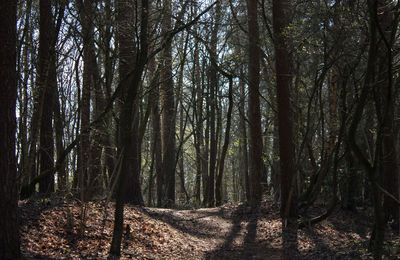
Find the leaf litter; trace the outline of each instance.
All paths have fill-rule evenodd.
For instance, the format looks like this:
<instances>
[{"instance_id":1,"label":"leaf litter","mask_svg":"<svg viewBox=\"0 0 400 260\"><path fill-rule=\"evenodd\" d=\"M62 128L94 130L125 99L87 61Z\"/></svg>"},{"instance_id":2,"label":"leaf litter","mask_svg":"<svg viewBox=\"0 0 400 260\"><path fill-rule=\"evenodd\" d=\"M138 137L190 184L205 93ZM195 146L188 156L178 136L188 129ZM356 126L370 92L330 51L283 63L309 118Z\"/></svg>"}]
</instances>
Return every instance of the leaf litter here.
<instances>
[{"instance_id":1,"label":"leaf litter","mask_svg":"<svg viewBox=\"0 0 400 260\"><path fill-rule=\"evenodd\" d=\"M268 197L256 211L245 205L226 204L220 207L185 210L142 207L126 205L124 211L124 232L121 248L121 259L280 259L282 251L281 228L278 205ZM113 232L114 204L109 202L106 207L104 201L87 203L83 205L78 201L72 200L54 205L30 200L19 201L19 216L21 240L21 250L27 259L107 259ZM354 213L339 210L328 219L312 227L307 227L299 231L298 244L301 259L373 259L367 249L372 221L364 212ZM400 240L388 231L388 237L385 245L388 259L396 259L400 251ZM85 211L84 219L80 218Z\"/></svg>"}]
</instances>

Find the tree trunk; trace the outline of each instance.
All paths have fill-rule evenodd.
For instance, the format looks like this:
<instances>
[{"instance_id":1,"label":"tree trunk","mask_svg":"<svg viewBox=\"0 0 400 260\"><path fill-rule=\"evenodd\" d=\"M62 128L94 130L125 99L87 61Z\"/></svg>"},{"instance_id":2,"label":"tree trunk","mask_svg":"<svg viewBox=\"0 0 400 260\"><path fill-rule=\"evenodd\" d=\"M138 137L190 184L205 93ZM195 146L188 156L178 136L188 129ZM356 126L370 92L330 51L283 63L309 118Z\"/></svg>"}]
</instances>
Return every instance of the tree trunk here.
<instances>
[{"instance_id":1,"label":"tree trunk","mask_svg":"<svg viewBox=\"0 0 400 260\"><path fill-rule=\"evenodd\" d=\"M137 97L137 93L147 59L147 36L149 8L147 0L142 0L141 5L140 48L138 52L135 66L131 66L133 59L133 38L135 28L132 27L133 9L131 2L124 0L117 0L117 39L119 43L120 84L124 84L122 89L123 101L119 124L120 128L119 135L119 150L118 152L121 157L121 165L119 173L118 184L116 192L116 198L114 228L112 241L110 249L110 255L117 256L121 255L121 246L123 227L123 216L125 195L128 188L134 192L136 196L134 202L138 205L143 205L139 182L139 172L133 171L139 167L131 163L139 160L132 160L132 156L138 155L133 152L135 143L134 142L136 138L132 136L134 118L137 113L137 107L133 105ZM133 184L139 185L128 187L126 183L128 178L134 178ZM132 67L135 69L130 73Z\"/></svg>"},{"instance_id":2,"label":"tree trunk","mask_svg":"<svg viewBox=\"0 0 400 260\"><path fill-rule=\"evenodd\" d=\"M90 120L91 92L93 88L93 69L91 65L92 59L92 52L90 48L93 46L93 25L90 16L92 8L93 0L77 0L80 16L82 28L83 48L83 81L81 103L80 107L81 111L81 123L80 128L82 133L89 128ZM88 184L89 172L91 164L90 147L90 132L86 132L81 135L80 146L80 155L79 184L81 199L84 201L88 200Z\"/></svg>"},{"instance_id":3,"label":"tree trunk","mask_svg":"<svg viewBox=\"0 0 400 260\"><path fill-rule=\"evenodd\" d=\"M23 79L20 88L20 106L21 114L19 122L19 137L21 144L21 157L18 169L20 175L22 180L19 182L23 185L27 185L30 181L28 176L25 171L28 159L28 144L27 135L28 131L27 127L28 117L28 102L29 98L28 93L28 80L30 77L30 67L28 62L30 53L28 50L29 49L28 45L24 45L22 57L23 57ZM27 42L32 42L32 33L33 29L31 27L31 17L32 1L27 1L27 4L25 12L26 17L25 22L23 37ZM33 80L32 76L30 80Z\"/></svg>"},{"instance_id":4,"label":"tree trunk","mask_svg":"<svg viewBox=\"0 0 400 260\"><path fill-rule=\"evenodd\" d=\"M158 79L153 88L152 88L150 93L151 97L152 109L152 140L154 148L155 171L157 186L157 206L160 207L162 206L162 202L165 198L165 179L163 175L162 168L161 132L160 119L159 98L159 94Z\"/></svg>"},{"instance_id":5,"label":"tree trunk","mask_svg":"<svg viewBox=\"0 0 400 260\"><path fill-rule=\"evenodd\" d=\"M390 3L394 1L378 0L378 26L382 28L379 32L380 38L378 47L378 73L377 80L380 84L376 87L380 89L380 99L375 99L377 110L380 106L381 119L378 115L378 120L383 123L383 172L384 186L388 192L392 194L395 198L399 199L399 173L397 157L394 108L395 100L393 82L393 70L392 66L393 58L392 50L394 41L393 36L393 31L396 31L398 21ZM385 212L385 221L394 220L394 229L399 232L399 207L396 202L385 195L383 207Z\"/></svg>"},{"instance_id":6,"label":"tree trunk","mask_svg":"<svg viewBox=\"0 0 400 260\"><path fill-rule=\"evenodd\" d=\"M0 190L0 207L2 210L2 215L0 219L0 258L10 260L21 258L20 248L19 229L17 218L18 200L18 191L16 178L17 170L17 163L15 154L16 114L17 87L16 62L16 27L17 1L4 1L0 8L0 39L2 43L0 47L0 90L2 94L0 97L0 118L1 122L0 127L0 184L2 188Z\"/></svg>"},{"instance_id":7,"label":"tree trunk","mask_svg":"<svg viewBox=\"0 0 400 260\"><path fill-rule=\"evenodd\" d=\"M278 121L279 139L280 157L281 179L281 212L284 259L291 259L296 258L298 254L297 241L297 231L298 227L297 220L297 201L296 174L294 164L294 148L292 136L292 122L290 98L290 89L292 78L292 64L290 46L289 41L285 34L286 29L289 25L291 20L291 2L288 0L273 0L273 23L275 42L274 40L275 50L275 60L278 107Z\"/></svg>"},{"instance_id":8,"label":"tree trunk","mask_svg":"<svg viewBox=\"0 0 400 260\"><path fill-rule=\"evenodd\" d=\"M203 126L202 107L203 98L200 69L199 48L197 41L195 44L194 57L194 64L195 68L193 76L193 80L196 88L194 95L195 96L193 105L194 109L195 127L194 125L195 133L195 138L196 160L196 168L195 191L195 195L196 201L199 205L201 201L201 189L202 169L202 165L203 157L202 159Z\"/></svg>"},{"instance_id":9,"label":"tree trunk","mask_svg":"<svg viewBox=\"0 0 400 260\"><path fill-rule=\"evenodd\" d=\"M210 150L209 167L208 190L208 207L213 207L215 203L215 179L216 157L217 153L216 126L216 99L215 94L217 90L218 86L217 69L215 64L212 64L210 68L210 96L209 100L210 104ZM211 35L211 59L217 60L217 52L218 34L221 11L220 1L218 2L215 9L214 26Z\"/></svg>"},{"instance_id":10,"label":"tree trunk","mask_svg":"<svg viewBox=\"0 0 400 260\"><path fill-rule=\"evenodd\" d=\"M52 20L51 1L45 0L47 1L40 1L40 33L39 48L46 52L42 57L48 59L40 64L46 64L42 72L46 73L46 80L42 86L41 99L42 102L47 102L42 104L42 109L40 119L40 172L43 172L53 167L54 161L54 144L52 120L53 111L54 91L56 87L56 71L55 58L56 56L53 44L52 37L54 37L54 28ZM39 192L42 193L54 192L54 175L50 175L39 182Z\"/></svg>"},{"instance_id":11,"label":"tree trunk","mask_svg":"<svg viewBox=\"0 0 400 260\"><path fill-rule=\"evenodd\" d=\"M262 193L261 184L261 178L263 170L262 151L261 117L259 97L260 50L259 45L259 31L257 17L257 0L248 0L247 3L248 23L249 43L248 51L249 63L248 78L249 76L249 102L248 107L250 134L250 163L249 176L251 181L250 188L250 203L253 205L257 205L261 200Z\"/></svg>"},{"instance_id":12,"label":"tree trunk","mask_svg":"<svg viewBox=\"0 0 400 260\"><path fill-rule=\"evenodd\" d=\"M59 97L60 99L59 91L55 88L56 94L54 97L54 121L55 129L56 147L57 161L61 157L64 150L63 138L64 134L63 125L63 120L61 114L60 102ZM60 169L57 174L57 182L58 186L57 188L58 190L65 191L67 187L67 178L66 167L65 169L66 162L64 162L62 167Z\"/></svg>"},{"instance_id":13,"label":"tree trunk","mask_svg":"<svg viewBox=\"0 0 400 260\"><path fill-rule=\"evenodd\" d=\"M205 117L206 123L205 131L204 142L202 146L202 169L203 199L203 206L207 207L209 203L209 169L208 164L210 155L209 150L210 152L210 108L209 104L210 104L209 100L210 98L208 94L206 98L205 97L206 103L206 113ZM205 78L204 74L202 78ZM207 88L207 91L209 91L209 88ZM205 66L202 67L205 68Z\"/></svg>"},{"instance_id":14,"label":"tree trunk","mask_svg":"<svg viewBox=\"0 0 400 260\"><path fill-rule=\"evenodd\" d=\"M172 71L172 46L170 40L166 45L163 51L163 66L161 75L162 115L162 147L163 163L162 169L166 182L166 197L165 206L170 207L175 204L175 160L176 156L175 137L175 123L176 117L175 110L174 89L174 85ZM171 4L170 0L164 0L163 5L163 26L162 30L165 35L171 30L171 21L172 17L171 10Z\"/></svg>"},{"instance_id":15,"label":"tree trunk","mask_svg":"<svg viewBox=\"0 0 400 260\"><path fill-rule=\"evenodd\" d=\"M244 76L241 68L239 86L240 84L240 102L239 106L240 120L239 125L240 123L240 135L241 133L240 142L240 148L239 146L240 154L240 177L239 175L241 186L241 192L240 201L250 201L250 189L248 168L248 154L247 149L248 149L246 120L245 105L245 83L243 79Z\"/></svg>"},{"instance_id":16,"label":"tree trunk","mask_svg":"<svg viewBox=\"0 0 400 260\"><path fill-rule=\"evenodd\" d=\"M233 81L231 76L229 79L229 87L228 94L229 102L227 115L227 119L225 133L224 143L222 149L219 165L218 176L217 174L216 185L216 206L220 206L222 203L222 181L224 169L224 164L228 148L229 142L230 133L231 121L231 116L233 108L233 95L232 91L233 87Z\"/></svg>"}]
</instances>

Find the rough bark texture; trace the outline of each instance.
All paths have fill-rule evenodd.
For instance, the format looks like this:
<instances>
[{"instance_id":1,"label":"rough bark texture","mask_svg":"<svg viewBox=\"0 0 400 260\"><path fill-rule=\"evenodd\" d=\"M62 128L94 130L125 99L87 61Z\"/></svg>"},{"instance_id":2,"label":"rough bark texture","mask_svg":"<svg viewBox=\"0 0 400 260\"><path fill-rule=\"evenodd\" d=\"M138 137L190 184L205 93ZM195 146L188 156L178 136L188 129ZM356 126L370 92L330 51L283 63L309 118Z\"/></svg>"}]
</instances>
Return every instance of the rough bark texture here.
<instances>
[{"instance_id":1,"label":"rough bark texture","mask_svg":"<svg viewBox=\"0 0 400 260\"><path fill-rule=\"evenodd\" d=\"M262 194L261 183L261 178L263 169L262 152L261 117L259 95L260 67L259 31L257 17L257 0L248 0L247 3L248 23L249 43L249 48L248 52L249 58L249 71L248 69L249 77L249 109L248 113L249 117L250 137L250 161L249 165L250 167L249 171L250 183L250 203L254 205L258 203L261 199Z\"/></svg>"},{"instance_id":2,"label":"rough bark texture","mask_svg":"<svg viewBox=\"0 0 400 260\"><path fill-rule=\"evenodd\" d=\"M122 96L122 104L119 124L120 128L119 135L119 143L118 152L121 157L121 163L116 194L116 198L115 215L113 237L110 250L110 255L116 256L120 256L121 252L121 245L123 229L123 215L126 192L133 193L129 198L130 203L138 205L143 205L143 199L141 193L139 182L139 172L134 171L140 167L134 164L138 162L137 157L138 153L133 150L137 149L138 133L133 137L135 116L137 115L137 107L133 105L137 97L138 90L147 58L147 37L148 15L148 1L144 0L141 1L141 7L140 48L136 54L138 55L135 66L131 66L134 59L133 38L134 33L133 20L133 9L131 1L122 0L116 1L117 7L117 34L120 48L119 49L120 67L119 69L121 84L123 84ZM131 181L127 182L130 177Z\"/></svg>"},{"instance_id":3,"label":"rough bark texture","mask_svg":"<svg viewBox=\"0 0 400 260\"><path fill-rule=\"evenodd\" d=\"M229 79L229 85L228 96L229 102L227 114L227 118L224 141L221 154L218 173L216 181L216 206L220 206L222 203L222 182L225 163L226 154L227 154L230 137L231 119L232 112L233 108L233 81L231 76Z\"/></svg>"},{"instance_id":4,"label":"rough bark texture","mask_svg":"<svg viewBox=\"0 0 400 260\"><path fill-rule=\"evenodd\" d=\"M82 30L84 57L84 73L82 99L82 129L86 128L90 118L90 104L92 99L94 100L94 117L97 119L104 106L104 96L100 82L100 78L95 50L94 29L93 19L95 10L94 9L94 0L85 0L83 3L78 1L82 26ZM104 134L105 130L103 121L100 121L93 127L92 138L89 133L83 135L81 144L82 158L87 163L83 163L82 168L82 175L84 187L83 188L87 199L93 199L94 196L102 194L103 189L101 171L101 164L102 146L105 142L105 138ZM90 93L94 93L94 97L91 97ZM92 140L90 145L90 138Z\"/></svg>"},{"instance_id":5,"label":"rough bark texture","mask_svg":"<svg viewBox=\"0 0 400 260\"><path fill-rule=\"evenodd\" d=\"M93 39L91 35L93 31L92 23L88 14L90 11L94 0L85 0L83 4L82 0L78 0L82 27L83 49L83 61L84 65L83 72L83 80L81 101L80 105L81 113L81 124L80 128L82 133L89 127L90 121L91 90L93 85L92 69L91 62L91 49ZM81 135L80 146L80 152L79 156L80 158L79 181L79 186L82 200L88 200L87 193L89 169L91 163L90 160L90 132L86 132Z\"/></svg>"},{"instance_id":6,"label":"rough bark texture","mask_svg":"<svg viewBox=\"0 0 400 260\"><path fill-rule=\"evenodd\" d=\"M16 176L15 136L16 130L16 107L17 91L16 62L16 11L17 1L4 1L0 7L0 40L2 43L0 46L0 90L2 94L0 97L0 178L0 207L2 211L0 221L0 259L12 260L21 258L20 251L19 228L17 220L17 204L18 198Z\"/></svg>"},{"instance_id":7,"label":"rough bark texture","mask_svg":"<svg viewBox=\"0 0 400 260\"><path fill-rule=\"evenodd\" d=\"M55 131L56 145L56 149L57 159L60 159L64 150L63 138L64 134L63 125L63 119L61 115L62 113L60 105L59 97L59 93L56 88L55 92L56 91L54 98L54 121ZM67 186L67 180L66 169L65 167L66 163L64 162L62 167L60 169L57 174L57 178L58 190L65 191Z\"/></svg>"},{"instance_id":8,"label":"rough bark texture","mask_svg":"<svg viewBox=\"0 0 400 260\"><path fill-rule=\"evenodd\" d=\"M215 64L212 64L210 68L210 126L210 151L209 168L208 191L208 206L210 207L214 206L215 202L215 179L216 159L217 151L216 128L216 100L215 93L217 90L218 86L217 69ZM221 11L220 2L218 2L216 6L215 12L214 25L212 32L211 39L211 59L216 60L217 58L217 48L219 24L220 20L220 15Z\"/></svg>"},{"instance_id":9,"label":"rough bark texture","mask_svg":"<svg viewBox=\"0 0 400 260\"><path fill-rule=\"evenodd\" d=\"M193 105L194 109L195 121L196 126L195 129L195 138L196 160L196 168L197 172L196 173L195 192L195 196L197 203L201 203L201 190L202 168L202 160L203 162L202 154L203 132L202 102L203 100L202 95L203 95L202 91L201 76L200 70L199 47L197 42L195 46L194 57L194 67L195 65L194 75L193 75L196 88L195 91L195 101Z\"/></svg>"},{"instance_id":10,"label":"rough bark texture","mask_svg":"<svg viewBox=\"0 0 400 260\"><path fill-rule=\"evenodd\" d=\"M167 201L163 202L164 206L173 206L175 203L175 160L176 156L175 131L176 126L175 125L176 118L175 109L174 84L172 74L172 46L170 40L166 45L163 51L163 67L161 75L161 79L162 85L161 84L162 106L162 147L163 163L162 169L166 182L166 188L165 193ZM163 17L163 33L166 34L171 30L171 1L166 0L162 3L164 4Z\"/></svg>"},{"instance_id":11,"label":"rough bark texture","mask_svg":"<svg viewBox=\"0 0 400 260\"><path fill-rule=\"evenodd\" d=\"M245 83L243 79L243 72L241 69L241 75L239 84L240 86L240 97L241 97L239 106L240 120L239 125L240 123L240 135L241 133L240 142L240 147L239 147L241 158L239 163L241 172L240 175L240 182L241 190L240 201L249 201L250 197L250 190L248 166L248 147L247 134L245 106L245 100L246 102L245 93Z\"/></svg>"},{"instance_id":12,"label":"rough bark texture","mask_svg":"<svg viewBox=\"0 0 400 260\"><path fill-rule=\"evenodd\" d=\"M44 171L51 168L53 164L53 152L52 119L52 87L51 85L52 77L55 73L54 68L51 64L50 49L52 47L51 40L53 29L52 23L51 2L49 1L40 1L40 17L39 24L40 28L39 43L39 78L37 85L40 95L40 99L38 117L40 133L40 148L39 152L40 158L40 171ZM50 178L46 178L41 181L39 185L39 190L41 193L52 192L54 189L54 183L49 175ZM47 106L47 102L49 102L49 106Z\"/></svg>"},{"instance_id":13,"label":"rough bark texture","mask_svg":"<svg viewBox=\"0 0 400 260\"><path fill-rule=\"evenodd\" d=\"M381 104L375 104L381 107L382 118L380 120L383 124L383 173L384 185L387 191L391 193L394 197L399 198L399 173L397 157L395 125L394 109L395 99L393 85L393 76L392 65L393 59L392 55L393 39L393 31L395 31L396 25L395 14L390 3L394 1L382 0L378 0L378 21L380 41L378 43L378 75L377 79L380 92ZM386 220L394 220L394 226L398 231L399 223L399 206L390 198L385 195L384 202L385 216Z\"/></svg>"},{"instance_id":14,"label":"rough bark texture","mask_svg":"<svg viewBox=\"0 0 400 260\"><path fill-rule=\"evenodd\" d=\"M151 134L152 152L152 164L155 169L155 173L157 186L157 206L160 207L164 196L165 184L165 180L162 174L162 161L161 138L160 113L159 100L160 102L159 87L159 79L158 72L155 71L155 63L154 59L151 59L149 67L149 72L153 82L152 83L149 95L149 101L151 105L151 120L152 130Z\"/></svg>"},{"instance_id":15,"label":"rough bark texture","mask_svg":"<svg viewBox=\"0 0 400 260\"><path fill-rule=\"evenodd\" d=\"M284 36L286 28L288 27L291 20L291 4L289 0L273 0L273 19L275 54L276 79L278 103L278 123L279 139L280 157L281 179L281 205L282 233L284 253L283 259L295 259L298 253L297 242L297 201L296 174L294 164L294 148L292 134L292 123L290 97L290 90L292 78L292 62L289 47L290 46L288 38Z\"/></svg>"}]
</instances>

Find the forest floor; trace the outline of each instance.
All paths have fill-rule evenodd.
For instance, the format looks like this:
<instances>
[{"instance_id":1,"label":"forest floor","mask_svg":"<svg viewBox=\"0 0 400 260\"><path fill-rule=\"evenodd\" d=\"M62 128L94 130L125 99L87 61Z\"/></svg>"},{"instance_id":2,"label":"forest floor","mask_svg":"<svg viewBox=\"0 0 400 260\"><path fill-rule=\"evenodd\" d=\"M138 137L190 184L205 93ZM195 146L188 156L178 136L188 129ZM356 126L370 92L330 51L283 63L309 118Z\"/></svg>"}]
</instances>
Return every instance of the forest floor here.
<instances>
[{"instance_id":1,"label":"forest floor","mask_svg":"<svg viewBox=\"0 0 400 260\"><path fill-rule=\"evenodd\" d=\"M125 206L124 236L122 243L122 259L281 259L281 226L278 206L270 199L266 199L260 208L254 211L243 205L227 204L221 207L186 210ZM113 226L114 204L109 202L106 207L104 202L89 203L82 205L75 201L57 202L38 199L19 202L21 245L24 256L28 259L106 259L112 238ZM302 259L373 259L367 250L371 220L367 211L354 213L338 210L324 222L299 230L299 249ZM387 234L387 242L385 247L391 256L386 259L396 259L396 254L400 254L400 240L391 234ZM324 209L316 207L315 213ZM83 213L85 217L82 222L81 217Z\"/></svg>"}]
</instances>

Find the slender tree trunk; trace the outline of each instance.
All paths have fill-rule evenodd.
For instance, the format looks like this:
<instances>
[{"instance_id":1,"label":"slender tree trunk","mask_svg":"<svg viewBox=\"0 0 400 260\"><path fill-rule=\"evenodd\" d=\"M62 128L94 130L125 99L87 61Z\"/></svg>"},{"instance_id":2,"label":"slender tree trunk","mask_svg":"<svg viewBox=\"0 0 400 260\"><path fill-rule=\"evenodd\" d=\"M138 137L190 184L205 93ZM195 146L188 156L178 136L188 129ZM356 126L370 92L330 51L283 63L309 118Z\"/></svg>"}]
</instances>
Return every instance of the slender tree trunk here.
<instances>
[{"instance_id":1,"label":"slender tree trunk","mask_svg":"<svg viewBox=\"0 0 400 260\"><path fill-rule=\"evenodd\" d=\"M210 97L208 96L205 98L206 102L206 114L205 119L206 117L206 123L204 140L202 152L202 168L203 176L202 174L203 186L203 206L208 206L209 202L209 171L208 164L210 155L209 150L210 152L210 105L209 107L210 102L209 101ZM204 79L204 74L203 77ZM209 87L208 90L209 92Z\"/></svg>"},{"instance_id":2,"label":"slender tree trunk","mask_svg":"<svg viewBox=\"0 0 400 260\"><path fill-rule=\"evenodd\" d=\"M104 95L102 90L96 57L94 41L94 28L93 19L95 10L94 9L94 0L85 0L84 2L78 1L79 11L82 23L82 31L84 55L84 76L82 98L82 111L85 115L82 114L82 122L81 127L87 127L90 119L90 104L93 98L94 100L94 117L97 118L104 106ZM89 133L83 135L82 139L84 147L81 147L82 159L88 160L82 165L84 182L84 188L86 195L86 199L93 199L94 196L102 194L103 189L101 169L101 162L103 138L105 128L103 122L100 122L93 127L92 136L91 138ZM92 99L91 95L92 91L94 95Z\"/></svg>"},{"instance_id":3,"label":"slender tree trunk","mask_svg":"<svg viewBox=\"0 0 400 260\"><path fill-rule=\"evenodd\" d=\"M200 68L199 47L197 42L195 43L194 58L194 65L195 67L193 75L193 80L196 87L194 95L195 97L195 101L193 105L194 109L195 127L195 138L196 160L196 169L195 194L195 198L200 205L201 199L201 192L202 168L202 163L204 158L202 157L203 137L203 115L202 111L203 105L203 95Z\"/></svg>"},{"instance_id":4,"label":"slender tree trunk","mask_svg":"<svg viewBox=\"0 0 400 260\"><path fill-rule=\"evenodd\" d=\"M56 88L56 94L54 97L54 124L55 128L56 148L57 160L61 157L62 153L64 150L63 138L64 134L63 125L63 120L61 114L60 101L60 97L59 92ZM57 174L57 178L58 190L65 191L65 190L67 186L67 175L65 165L66 167L66 163L64 162L62 167L60 169Z\"/></svg>"},{"instance_id":5,"label":"slender tree trunk","mask_svg":"<svg viewBox=\"0 0 400 260\"><path fill-rule=\"evenodd\" d=\"M240 173L241 193L242 195L240 199L242 201L250 201L250 188L248 168L248 154L247 149L248 149L246 120L245 103L246 103L245 94L245 83L243 79L244 76L241 68L239 86L240 84L240 102L239 106L240 120L239 125L240 123L240 131L241 135L240 140L240 146L239 148L241 157L240 162L240 167L241 175Z\"/></svg>"},{"instance_id":6,"label":"slender tree trunk","mask_svg":"<svg viewBox=\"0 0 400 260\"><path fill-rule=\"evenodd\" d=\"M103 148L107 143L106 124L107 118L97 123L93 128L93 135L91 147L90 149L92 158L91 161L91 166L89 170L89 179L88 183L90 187L88 191L89 198L92 199L96 196L101 196L104 192L104 179L102 173L102 160ZM102 112L105 106L105 96L103 92L102 84L101 84L99 68L97 63L94 42L94 40L90 40L92 45L90 48L91 56L92 78L94 97L94 118L98 118Z\"/></svg>"},{"instance_id":7,"label":"slender tree trunk","mask_svg":"<svg viewBox=\"0 0 400 260\"><path fill-rule=\"evenodd\" d=\"M292 63L290 51L290 46L288 38L284 36L286 28L288 27L291 20L291 4L290 0L273 0L273 24L275 40L274 43L275 47L276 77L278 104L278 121L281 177L281 216L282 220L283 256L284 259L293 259L298 255L297 240L297 231L298 227L297 220L297 201L296 174L294 164L294 148L292 134L292 122L290 98L290 89L292 78Z\"/></svg>"},{"instance_id":8,"label":"slender tree trunk","mask_svg":"<svg viewBox=\"0 0 400 260\"><path fill-rule=\"evenodd\" d=\"M115 59L113 56L111 48L111 43L113 35L112 30L112 13L111 6L112 4L110 0L105 0L105 17L106 25L104 33L104 40L105 45L104 52L104 74L105 78L104 82L105 86L104 90L106 98L106 103L108 103L111 97L111 89L114 76L114 67ZM113 138L114 132L112 127L113 125L112 114L107 114L105 120L105 135L103 139L102 138L103 143L105 162L105 166L104 168L107 187L109 185L108 181L109 181L114 170L114 162L115 152Z\"/></svg>"},{"instance_id":9,"label":"slender tree trunk","mask_svg":"<svg viewBox=\"0 0 400 260\"><path fill-rule=\"evenodd\" d=\"M380 39L378 49L379 50L378 59L379 69L377 79L379 83L378 87L380 90L380 103L375 104L378 110L381 106L381 119L378 115L378 120L383 123L383 173L384 185L387 191L392 194L395 198L399 199L399 169L398 165L396 143L394 107L395 101L393 82L393 67L392 69L393 56L392 51L394 39L393 33L396 29L398 21L395 17L395 11L392 9L394 5L394 1L382 0L378 0L378 25L381 29L379 31ZM393 219L395 231L399 231L399 206L390 198L386 196L384 198L385 221ZM375 99L375 102L379 101L379 99Z\"/></svg>"},{"instance_id":10,"label":"slender tree trunk","mask_svg":"<svg viewBox=\"0 0 400 260\"><path fill-rule=\"evenodd\" d=\"M178 154L179 158L178 166L179 164L179 201L189 200L186 189L185 184L185 174L183 145L185 134L186 124L184 114L185 114L184 103L184 83L183 85L184 79L184 65L186 61L188 43L189 39L188 35L182 35L180 42L180 49L182 53L182 57L180 61L181 65L179 72L178 82L177 86L179 90L179 137L181 144Z\"/></svg>"},{"instance_id":11,"label":"slender tree trunk","mask_svg":"<svg viewBox=\"0 0 400 260\"><path fill-rule=\"evenodd\" d=\"M175 137L175 123L176 119L174 93L174 85L172 71L172 46L170 40L166 45L163 51L163 67L161 77L162 87L161 85L162 105L162 146L163 162L162 170L166 180L166 197L165 206L170 207L175 204L175 160L176 156ZM172 15L171 12L171 4L170 0L164 0L163 5L163 28L162 30L165 35L172 29L171 24Z\"/></svg>"},{"instance_id":12,"label":"slender tree trunk","mask_svg":"<svg viewBox=\"0 0 400 260\"><path fill-rule=\"evenodd\" d=\"M157 186L157 206L160 207L162 206L162 202L165 198L165 179L163 175L162 168L161 130L160 118L159 99L159 85L157 80L154 87L150 91L152 107L152 118L151 116L152 122L152 140L154 148L155 171Z\"/></svg>"},{"instance_id":13,"label":"slender tree trunk","mask_svg":"<svg viewBox=\"0 0 400 260\"><path fill-rule=\"evenodd\" d=\"M79 58L76 62L75 67L75 78L77 89L77 107L78 107L76 116L75 117L76 124L75 132L75 136L79 136L80 127L81 121L80 119L81 115L81 87L79 73L79 67L78 65L80 61L80 59ZM79 189L80 175L80 171L82 167L81 156L81 145L78 144L76 150L75 154L76 160L76 169L77 169L74 173L72 187L75 191Z\"/></svg>"},{"instance_id":14,"label":"slender tree trunk","mask_svg":"<svg viewBox=\"0 0 400 260\"><path fill-rule=\"evenodd\" d=\"M217 70L216 65L212 64L210 68L210 99L209 97L210 105L210 153L209 166L208 193L208 206L210 207L214 206L215 202L215 172L216 164L217 146L216 133L216 99L215 94L217 90L218 86ZM220 2L218 2L215 9L214 26L211 35L211 59L217 60L217 51L218 35L219 27L221 12L221 6Z\"/></svg>"},{"instance_id":15,"label":"slender tree trunk","mask_svg":"<svg viewBox=\"0 0 400 260\"><path fill-rule=\"evenodd\" d=\"M29 182L29 177L25 172L28 159L28 144L27 135L28 131L27 127L28 117L28 99L29 101L28 92L28 79L30 78L29 63L28 64L29 56L29 49L28 45L25 45L22 56L23 58L23 73L24 77L23 77L20 96L21 96L21 103L20 105L21 113L19 125L19 137L21 144L21 159L20 164L18 168L22 181L21 180L22 185L27 185ZM24 30L24 38L28 42L32 42L32 31L30 19L32 3L32 1L27 1L27 4L25 12L26 14ZM33 81L33 78L30 79Z\"/></svg>"},{"instance_id":16,"label":"slender tree trunk","mask_svg":"<svg viewBox=\"0 0 400 260\"><path fill-rule=\"evenodd\" d=\"M80 108L81 115L80 117L81 121L80 130L84 131L89 128L90 120L91 93L93 86L93 75L91 63L92 61L91 52L90 48L92 47L93 35L93 25L90 16L92 8L93 0L85 0L83 3L82 0L77 0L79 8L80 16L82 27L83 49L83 79L82 94ZM80 152L79 156L80 158L79 181L79 185L81 197L82 200L87 200L89 195L87 190L88 186L89 170L91 165L90 146L90 132L86 132L81 135L80 146Z\"/></svg>"},{"instance_id":17,"label":"slender tree trunk","mask_svg":"<svg viewBox=\"0 0 400 260\"><path fill-rule=\"evenodd\" d=\"M1 122L0 127L0 207L2 210L2 215L0 219L0 258L9 260L21 258L20 248L19 229L17 217L18 201L18 191L16 178L17 170L17 163L15 153L16 115L17 85L16 64L16 44L17 2L12 0L3 2L0 8L0 39L2 43L0 46L0 90L2 94L0 97L0 118Z\"/></svg>"},{"instance_id":18,"label":"slender tree trunk","mask_svg":"<svg viewBox=\"0 0 400 260\"><path fill-rule=\"evenodd\" d=\"M56 87L56 83L55 46L52 46L52 37L54 37L54 28L52 20L51 1L45 0L40 2L40 38L39 42L40 46L46 54L44 55L47 59L45 67L48 68L43 70L46 74L46 80L42 86L41 101L47 103L42 105L42 110L40 118L40 172L43 172L53 167L54 161L54 144L52 120L53 111L54 91ZM54 176L50 175L39 182L39 192L42 193L54 192Z\"/></svg>"},{"instance_id":19,"label":"slender tree trunk","mask_svg":"<svg viewBox=\"0 0 400 260\"><path fill-rule=\"evenodd\" d=\"M248 108L250 132L250 163L249 176L251 181L250 190L250 202L252 205L256 205L260 202L262 194L261 183L261 178L263 170L262 151L261 117L259 97L259 87L260 59L259 36L259 30L257 18L257 0L248 0L247 3L248 23L249 43L248 58L249 56L249 71L248 69L249 77L249 102Z\"/></svg>"},{"instance_id":20,"label":"slender tree trunk","mask_svg":"<svg viewBox=\"0 0 400 260\"><path fill-rule=\"evenodd\" d=\"M233 81L231 76L229 79L229 87L228 94L229 102L227 115L227 119L225 133L224 143L222 149L221 156L219 164L219 168L217 177L216 182L216 206L220 206L222 203L222 181L224 169L224 164L228 148L229 142L230 133L231 121L231 116L233 108L233 85Z\"/></svg>"},{"instance_id":21,"label":"slender tree trunk","mask_svg":"<svg viewBox=\"0 0 400 260\"><path fill-rule=\"evenodd\" d=\"M124 95L119 124L120 128L119 137L119 155L122 157L116 193L115 218L114 223L113 237L110 249L110 255L116 256L120 256L121 252L121 245L123 229L123 216L125 196L127 189L132 190L137 195L135 199L136 204L143 205L139 182L139 173L134 171L138 167L131 164L137 160L132 160L134 145L134 137L132 137L133 123L136 112L134 103L137 98L137 93L147 59L147 37L149 6L147 0L142 0L141 5L140 48L137 54L137 62L132 73L127 77L132 65L133 46L133 41L134 29L131 25L133 14L132 2L124 0L117 0L117 38L120 46L119 51L120 65L119 69L121 82L124 86L122 93ZM126 183L128 178L135 178L133 183L139 186L128 187Z\"/></svg>"}]
</instances>

